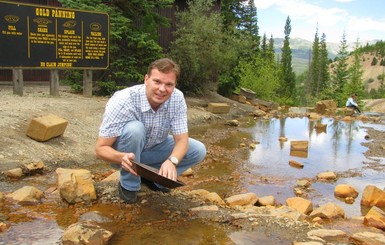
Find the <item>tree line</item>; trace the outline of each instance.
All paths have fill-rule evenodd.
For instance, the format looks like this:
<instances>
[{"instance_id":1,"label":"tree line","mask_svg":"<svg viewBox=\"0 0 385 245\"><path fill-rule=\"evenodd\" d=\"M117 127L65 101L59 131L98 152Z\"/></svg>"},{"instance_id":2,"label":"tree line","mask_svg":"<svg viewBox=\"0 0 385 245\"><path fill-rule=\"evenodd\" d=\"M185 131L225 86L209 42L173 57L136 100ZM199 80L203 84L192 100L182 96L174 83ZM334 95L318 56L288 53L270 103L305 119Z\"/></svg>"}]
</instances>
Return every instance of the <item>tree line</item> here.
<instances>
[{"instance_id":1,"label":"tree line","mask_svg":"<svg viewBox=\"0 0 385 245\"><path fill-rule=\"evenodd\" d=\"M352 92L362 96L367 96L363 82L360 54L372 48L371 46L361 47L357 46L353 52L349 53L345 35L342 38L336 59L332 62L328 57L325 33L320 36L316 29L308 70L302 74L296 75L292 67L292 51L290 47L291 19L289 15L283 27L284 40L280 56L276 55L274 49L274 37L259 33L258 14L253 0L221 0L220 11L213 11L215 0L187 0L187 8L176 13L176 28L173 41L166 52L157 42L159 26L170 26L169 20L161 16L155 9L170 8L174 2L173 0L152 0L132 1L112 0L108 1L96 0L59 0L64 7L106 12L110 15L110 68L100 76L98 83L99 93L106 95L111 94L118 89L142 82L148 64L155 59L166 56L171 58L180 64L182 72L177 86L187 94L203 94L209 91L216 91L225 96L238 92L243 87L253 90L258 98L288 105L312 105L315 101L325 99L335 99L341 107ZM70 71L67 77L76 85L76 72ZM347 61L350 55L354 55L354 61L350 66ZM383 57L384 48L376 50Z\"/></svg>"}]
</instances>

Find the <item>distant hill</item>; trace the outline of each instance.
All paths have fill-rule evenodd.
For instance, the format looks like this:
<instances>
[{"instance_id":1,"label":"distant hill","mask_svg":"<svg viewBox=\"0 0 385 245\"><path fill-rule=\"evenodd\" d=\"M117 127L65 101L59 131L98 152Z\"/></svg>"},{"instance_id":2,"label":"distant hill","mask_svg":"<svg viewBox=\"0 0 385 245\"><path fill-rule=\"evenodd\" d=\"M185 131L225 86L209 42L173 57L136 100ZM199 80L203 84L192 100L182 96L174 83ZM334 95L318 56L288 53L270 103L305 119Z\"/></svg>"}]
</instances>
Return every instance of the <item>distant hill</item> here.
<instances>
[{"instance_id":1,"label":"distant hill","mask_svg":"<svg viewBox=\"0 0 385 245\"><path fill-rule=\"evenodd\" d=\"M292 60L293 70L299 75L308 69L311 54L312 42L299 38L290 39L290 46L292 50ZM381 57L375 57L378 59L378 63L375 66L371 65L373 59L375 55L374 53L364 53L361 58L361 62L363 71L363 81L368 91L372 89L377 90L380 86L382 82L378 79L380 74L381 75L385 74L385 66L380 66ZM333 60L336 57L339 50L340 43L331 43L327 42L328 54L329 58ZM283 38L275 38L274 41L275 51L277 56L281 56L281 49L283 45ZM370 41L362 41L360 45L364 46L368 44L373 44L377 42L377 40ZM353 50L356 44L354 43L348 43L349 50ZM348 63L352 63L354 58L349 56Z\"/></svg>"},{"instance_id":2,"label":"distant hill","mask_svg":"<svg viewBox=\"0 0 385 245\"><path fill-rule=\"evenodd\" d=\"M298 75L302 73L307 70L309 65L311 54L312 45L313 43L307 40L299 38L290 39L290 47L292 50L292 61L293 69L296 73ZM334 60L339 50L340 43L327 42L328 55L329 59ZM281 55L281 47L282 49L284 38L274 38L274 46L276 55L280 57ZM367 43L372 44L378 40L373 40L371 41L363 41L359 43L362 45L366 45ZM355 43L348 43L349 50L353 50L355 46Z\"/></svg>"}]
</instances>

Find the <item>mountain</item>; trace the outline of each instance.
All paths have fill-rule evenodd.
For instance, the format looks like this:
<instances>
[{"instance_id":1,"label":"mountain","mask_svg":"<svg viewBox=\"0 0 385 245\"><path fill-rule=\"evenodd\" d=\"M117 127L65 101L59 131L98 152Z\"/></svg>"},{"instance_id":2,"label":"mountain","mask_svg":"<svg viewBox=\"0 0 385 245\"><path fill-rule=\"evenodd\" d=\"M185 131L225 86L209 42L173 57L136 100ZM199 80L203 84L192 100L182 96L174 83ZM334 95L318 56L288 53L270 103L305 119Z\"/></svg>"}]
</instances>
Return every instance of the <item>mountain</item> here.
<instances>
[{"instance_id":1,"label":"mountain","mask_svg":"<svg viewBox=\"0 0 385 245\"><path fill-rule=\"evenodd\" d=\"M311 51L313 43L307 40L299 38L290 39L290 47L292 51L292 61L293 69L296 73L298 75L302 73L308 69L309 64L311 55ZM329 59L335 60L334 59L338 54L340 43L327 42L328 55ZM279 57L281 56L281 49L283 45L284 38L274 38L274 47L276 55ZM369 44L373 44L378 40L373 40L369 41L362 41L358 44L363 46ZM348 51L352 51L356 45L356 42L346 44L348 45Z\"/></svg>"}]
</instances>

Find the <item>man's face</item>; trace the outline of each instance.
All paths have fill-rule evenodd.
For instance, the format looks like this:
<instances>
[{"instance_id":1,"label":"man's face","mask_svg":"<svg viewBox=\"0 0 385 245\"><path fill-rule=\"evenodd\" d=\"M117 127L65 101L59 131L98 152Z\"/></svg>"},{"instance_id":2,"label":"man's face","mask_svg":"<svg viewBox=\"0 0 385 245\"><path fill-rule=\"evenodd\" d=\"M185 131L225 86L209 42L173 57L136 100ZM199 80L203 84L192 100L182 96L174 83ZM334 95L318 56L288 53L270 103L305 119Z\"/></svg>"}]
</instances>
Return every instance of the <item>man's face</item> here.
<instances>
[{"instance_id":1,"label":"man's face","mask_svg":"<svg viewBox=\"0 0 385 245\"><path fill-rule=\"evenodd\" d=\"M145 77L146 95L149 102L153 110L157 110L159 106L167 100L171 95L176 85L176 76L174 72L164 73L161 72L157 69L152 69L150 77L146 73Z\"/></svg>"}]
</instances>

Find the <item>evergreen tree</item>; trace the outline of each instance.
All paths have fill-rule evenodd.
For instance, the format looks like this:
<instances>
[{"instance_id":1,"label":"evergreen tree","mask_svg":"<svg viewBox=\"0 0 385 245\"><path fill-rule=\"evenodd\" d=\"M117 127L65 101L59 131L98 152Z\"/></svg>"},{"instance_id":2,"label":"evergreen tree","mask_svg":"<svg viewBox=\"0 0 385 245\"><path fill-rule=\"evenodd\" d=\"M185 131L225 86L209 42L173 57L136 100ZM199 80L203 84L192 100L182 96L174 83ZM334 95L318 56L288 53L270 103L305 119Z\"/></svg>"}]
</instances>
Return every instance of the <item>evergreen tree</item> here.
<instances>
[{"instance_id":1,"label":"evergreen tree","mask_svg":"<svg viewBox=\"0 0 385 245\"><path fill-rule=\"evenodd\" d=\"M343 93L343 89L348 82L349 78L349 73L347 60L348 58L347 44L346 37L345 33L344 33L341 40L338 53L336 59L336 61L331 74L331 80L329 84L330 85L328 93L329 97L334 97L338 104L338 106L343 106L345 102L346 98L345 98Z\"/></svg>"},{"instance_id":2,"label":"evergreen tree","mask_svg":"<svg viewBox=\"0 0 385 245\"><path fill-rule=\"evenodd\" d=\"M359 98L362 98L365 92L365 88L363 82L363 77L362 79L363 73L360 54L358 50L358 42L357 40L356 47L354 54L354 59L353 63L349 68L348 70L350 75L349 78L349 82L345 84L344 90L344 94L345 98L348 98L353 93L357 94Z\"/></svg>"},{"instance_id":3,"label":"evergreen tree","mask_svg":"<svg viewBox=\"0 0 385 245\"><path fill-rule=\"evenodd\" d=\"M317 27L312 47L312 52L310 64L309 69L308 77L307 81L308 81L307 89L306 89L308 92L308 96L314 97L318 94L319 90L319 83L318 78L319 80L320 64L319 54L320 50L320 45L318 33L318 27Z\"/></svg>"},{"instance_id":4,"label":"evergreen tree","mask_svg":"<svg viewBox=\"0 0 385 245\"><path fill-rule=\"evenodd\" d=\"M259 51L260 40L258 23L257 10L254 4L254 0L248 0L247 4L243 4L241 9L239 13L239 20L237 28L241 36L244 41L249 43L250 47L247 49L247 53L242 56L246 59L251 59L255 52Z\"/></svg>"},{"instance_id":5,"label":"evergreen tree","mask_svg":"<svg viewBox=\"0 0 385 245\"><path fill-rule=\"evenodd\" d=\"M295 101L295 74L292 67L292 52L290 46L291 21L288 15L286 22L284 30L285 37L282 49L282 55L280 65L282 76L280 87L278 90L278 95L285 104L293 104Z\"/></svg>"},{"instance_id":6,"label":"evergreen tree","mask_svg":"<svg viewBox=\"0 0 385 245\"><path fill-rule=\"evenodd\" d=\"M378 62L377 58L374 56L371 63L372 66L375 66Z\"/></svg>"},{"instance_id":7,"label":"evergreen tree","mask_svg":"<svg viewBox=\"0 0 385 245\"><path fill-rule=\"evenodd\" d=\"M321 37L319 55L319 69L318 84L317 86L319 90L319 98L322 99L327 99L327 97L324 97L325 92L327 88L329 79L330 78L329 71L329 63L327 46L326 41L326 35L323 33Z\"/></svg>"},{"instance_id":8,"label":"evergreen tree","mask_svg":"<svg viewBox=\"0 0 385 245\"><path fill-rule=\"evenodd\" d=\"M268 49L268 47L266 34L265 32L262 38L261 47L261 49L262 57L266 57Z\"/></svg>"},{"instance_id":9,"label":"evergreen tree","mask_svg":"<svg viewBox=\"0 0 385 245\"><path fill-rule=\"evenodd\" d=\"M222 0L221 3L221 14L223 17L223 21L224 29L231 32L235 29L234 28L239 26L240 24L243 8L243 6L247 0L240 0L242 1L236 0Z\"/></svg>"}]
</instances>

